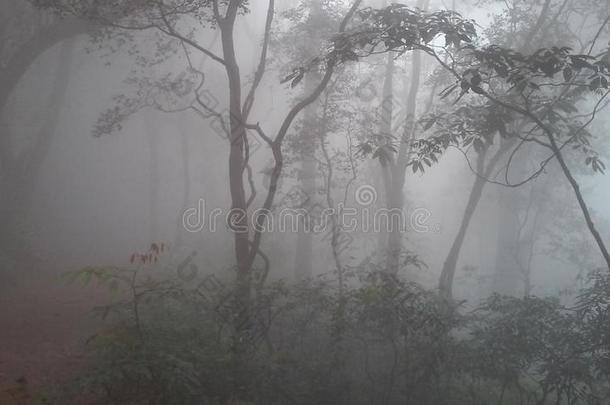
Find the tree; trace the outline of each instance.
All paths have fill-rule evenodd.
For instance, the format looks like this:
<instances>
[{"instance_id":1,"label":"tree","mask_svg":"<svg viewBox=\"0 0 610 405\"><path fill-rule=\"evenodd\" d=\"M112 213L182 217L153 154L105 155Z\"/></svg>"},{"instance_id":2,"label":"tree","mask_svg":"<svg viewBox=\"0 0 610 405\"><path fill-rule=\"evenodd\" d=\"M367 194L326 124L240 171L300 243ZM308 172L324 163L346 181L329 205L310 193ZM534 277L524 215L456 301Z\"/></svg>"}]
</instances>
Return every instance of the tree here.
<instances>
[{"instance_id":1,"label":"tree","mask_svg":"<svg viewBox=\"0 0 610 405\"><path fill-rule=\"evenodd\" d=\"M575 47L579 53L586 52L588 45L584 45L584 38L591 38L596 34L590 30L597 28L594 24L588 27L578 21L583 10L591 10L591 16L600 11L599 5L594 2L582 2L546 0L533 8L516 2L508 3L505 11L506 18L497 18L493 29L489 28L489 34L493 41L505 47L514 46L523 52L534 52L536 47L550 47L556 44L561 44ZM524 266L530 255L528 246L530 235L527 229L533 227L537 215L527 215L531 211L545 210L544 205L548 205L548 199L535 199L531 208L525 187L496 187L496 191L501 207L499 218L496 261L492 289L499 293L518 295ZM516 148L512 146L513 151L509 156L511 164L507 168L505 178L527 178L528 171L536 170L537 161L545 159L544 147ZM540 188L550 184L540 178L532 179L532 187ZM527 218L529 223L522 223L518 217ZM572 160L570 153L565 155ZM579 156L574 156L575 160L579 160ZM514 139L515 146L519 140Z\"/></svg>"},{"instance_id":2,"label":"tree","mask_svg":"<svg viewBox=\"0 0 610 405\"><path fill-rule=\"evenodd\" d=\"M110 38L115 33L151 31L163 40L170 41L175 49L183 49L188 63L188 69L201 79L199 85L193 89L197 107L189 106L199 112L225 119L203 100L199 92L204 84L205 74L194 67L191 62L192 53L207 57L221 66L227 76L229 121L222 124L227 131L229 144L228 164L231 205L229 225L233 231L237 276L235 300L238 307L246 309L236 314L235 330L236 385L248 379L238 369L242 362L245 336L249 317L248 312L251 289L251 270L255 259L260 253L264 222L272 207L283 165L282 144L295 118L320 95L331 79L336 65L346 60L340 43L334 42L332 52L323 59L315 58L308 68L319 68L323 72L320 82L304 97L289 110L274 137L268 136L258 123L250 123L250 114L254 106L257 89L265 73L270 32L274 14L274 0L268 2L264 37L260 52L260 60L254 74L254 79L246 95L242 94L242 81L235 40L235 27L238 16L248 13L248 1L241 0L184 2L180 1L123 1L107 3L95 0L88 2L77 2L57 0L41 0L36 2L39 6L52 9L60 13L91 20L108 28L106 32ZM248 129L255 131L271 150L275 163L270 176L269 188L261 208L254 213L253 226L250 225L248 211L250 202L247 196L244 175L249 157ZM221 54L200 44L191 33L181 31L185 26L204 31L211 28L219 30L221 39ZM361 1L356 1L342 20L338 32L344 32ZM297 70L286 79L294 87L302 80L305 71ZM118 115L123 117L131 111L119 111Z\"/></svg>"},{"instance_id":3,"label":"tree","mask_svg":"<svg viewBox=\"0 0 610 405\"><path fill-rule=\"evenodd\" d=\"M543 163L543 168L550 160L557 159L563 174L571 185L587 224L609 268L610 258L604 243L596 229L578 186L567 164L562 151L567 144L574 142L578 148L584 147L585 162L597 170L603 169L595 150L579 140L589 122L570 125L568 116L574 112L565 102L572 103L585 95L585 89L602 91L602 99L606 96L602 89L607 88L608 65L605 51L596 57L586 54L573 54L568 47L543 48L529 55L494 45L482 48L467 45L455 55L451 64L445 63L432 48L425 50L456 78L456 83L444 91L445 97L461 87L460 99L470 91L486 99L491 107L505 111L502 115L513 114L520 118L527 127L527 135L523 138L518 130L508 130L502 119L495 120L493 129L471 137L467 122L444 122L440 127L450 125L455 132L451 135L446 132L431 142L421 141L420 157L412 162L415 170L423 170L422 162L435 156L436 152L450 146L457 140L465 147L472 143L479 154L493 139L489 137L499 132L517 141L517 148L528 142L547 147L552 153ZM539 175L543 169L539 169L524 181L507 186L515 187L526 182ZM457 55L466 56L465 63L459 72L459 59ZM584 115L593 118L599 107L600 101L592 112ZM434 126L438 121L432 118L427 125ZM443 279L448 280L448 271ZM452 44L449 37L447 43ZM604 22L599 32L604 28ZM443 286L449 286L446 281Z\"/></svg>"},{"instance_id":4,"label":"tree","mask_svg":"<svg viewBox=\"0 0 610 405\"><path fill-rule=\"evenodd\" d=\"M453 281L461 248L464 242L468 228L476 210L486 184L493 172L504 155L516 145L516 138L511 140L501 140L499 147L486 164L486 157L492 146L486 145L478 152L475 171L481 175L476 177L468 198L464 213L457 232L443 265L439 281L439 291L446 297L452 297ZM510 17L511 24L504 33L502 21L497 21L489 35L493 40L510 47L515 41L520 49L526 48L531 42L531 38L536 36L541 29L548 10L549 1L546 1L542 8L538 17L528 26L529 22L522 14L518 19L516 9L511 10ZM514 221L511 216L511 220L502 222L499 229L501 235L507 234L507 229L514 226ZM529 32L523 39L517 39L517 33L514 22L519 22L523 25L518 32ZM501 240L505 243L498 243L499 257L505 249L506 241ZM502 204L513 197L505 194L502 199ZM507 218L507 212L501 212L502 218ZM504 117L508 124L511 117ZM502 269L504 273L508 273L507 269ZM483 135L487 140L489 135ZM488 128L481 128L482 132ZM544 30L548 32L549 26ZM501 270L496 269L496 274Z\"/></svg>"},{"instance_id":5,"label":"tree","mask_svg":"<svg viewBox=\"0 0 610 405\"><path fill-rule=\"evenodd\" d=\"M296 66L315 58L327 40L334 32L339 22L335 17L342 12L334 9L335 5L316 0L300 1L296 7L285 13L289 25L287 29L280 33L277 43L278 52L283 54L282 60ZM316 122L320 120L319 103L313 102L305 108L302 121L298 128L296 136L291 139L290 149L295 154L295 158L300 164L297 177L299 193L302 197L298 208L307 210L316 205L318 191L316 187L316 162L315 153L317 149ZM297 232L297 237L295 249L295 264L294 273L297 280L306 279L312 277L313 239L313 234L305 223L301 223ZM313 92L316 85L321 81L320 72L316 70L304 77L303 98ZM302 219L304 221L312 221L311 217Z\"/></svg>"},{"instance_id":6,"label":"tree","mask_svg":"<svg viewBox=\"0 0 610 405\"><path fill-rule=\"evenodd\" d=\"M5 1L0 4L2 15L8 17L2 23L0 55L2 60L0 64L0 114L5 115L0 119L4 122L0 128L0 172L2 176L0 206L0 222L3 226L4 230L0 248L12 261L23 264L32 258L32 253L28 248L28 243L22 236L19 228L23 223L25 213L31 203L30 198L39 175L40 166L54 137L54 130L58 116L57 98L61 98L66 89L70 56L75 45L73 38L81 34L93 32L94 26L76 18L58 18L47 12L35 9L26 1ZM62 63L59 69L57 81L51 95L48 120L45 129L41 129L25 153L18 154L13 150L14 135L8 132L4 123L9 121L6 112L10 98L26 73L42 53L65 41L70 41L63 45L60 54Z\"/></svg>"},{"instance_id":7,"label":"tree","mask_svg":"<svg viewBox=\"0 0 610 405\"><path fill-rule=\"evenodd\" d=\"M23 228L28 211L32 203L32 195L45 157L55 137L61 110L59 101L65 96L69 83L71 61L75 43L73 39L64 42L59 49L56 78L49 95L49 100L45 110L45 122L35 135L31 144L24 150L17 153L12 146L10 133L0 134L0 162L1 174L0 223L3 230L0 242L2 252L18 264L32 264L32 253L28 248L27 237L23 235Z\"/></svg>"},{"instance_id":8,"label":"tree","mask_svg":"<svg viewBox=\"0 0 610 405\"><path fill-rule=\"evenodd\" d=\"M8 20L2 27L6 29L2 33L4 37L2 52L2 56L6 63L0 64L0 111L4 111L6 105L17 84L36 58L50 48L66 39L72 38L80 34L92 32L95 27L80 18L58 18L32 8L27 1L3 1L2 6L3 16L19 16L19 20L11 24Z\"/></svg>"},{"instance_id":9,"label":"tree","mask_svg":"<svg viewBox=\"0 0 610 405\"><path fill-rule=\"evenodd\" d=\"M385 227L388 232L383 252L387 257L387 270L394 275L398 272L402 255L404 223L404 189L407 169L409 164L416 127L417 97L419 92L422 70L422 56L419 50L415 50L412 55L410 76L405 76L403 102L398 101L394 90L395 72L395 52L387 52L383 84L379 131L379 136L367 142L363 145L379 162L385 193L385 208L389 214L389 218ZM398 112L396 107L402 104L405 108L402 125L395 127L393 123L397 120ZM418 9L427 10L430 0L420 0L417 4ZM393 8L386 6L385 10L389 13L393 12Z\"/></svg>"},{"instance_id":10,"label":"tree","mask_svg":"<svg viewBox=\"0 0 610 405\"><path fill-rule=\"evenodd\" d=\"M342 20L337 33L331 40L330 52L314 58L307 64L296 69L284 79L294 87L308 74L317 69L321 70L321 80L309 95L303 98L290 109L273 138L269 137L259 124L251 124L249 118L255 101L256 91L265 73L270 29L274 14L274 1L269 2L260 60L254 75L252 86L246 96L242 96L242 81L236 51L234 33L237 17L248 12L248 2L236 0L221 3L214 1L192 3L155 1L129 2L116 2L109 5L96 1L75 4L60 0L40 0L36 4L67 14L91 20L107 27L108 39L113 33L136 32L153 32L158 40L173 41L174 48L183 49L188 63L188 69L203 80L193 87L196 105L187 107L214 116L222 116L201 99L199 91L203 85L204 74L193 67L190 54L196 53L207 57L224 69L227 77L230 119L226 128L229 135L229 186L231 198L231 226L234 232L234 243L239 285L237 296L246 301L249 294L249 272L256 257L259 253L262 236L261 229L272 205L283 166L282 144L296 116L315 100L327 86L338 64L358 59L357 48L365 45L385 43L386 50L396 51L401 45L407 50L416 49L429 50L425 45L440 35L445 35L454 41L469 40L474 31L471 23L452 12L423 13L419 11L413 12L403 6L391 6L380 11L366 9L358 14L364 26L372 23L374 30L370 33L359 31L345 32L361 1L354 2ZM250 229L248 218L248 202L243 172L248 164L248 145L247 130L254 130L271 150L275 163L271 172L269 189L262 205L253 218L254 229ZM221 38L221 55L196 41L192 35L180 31L178 22L184 22L181 26L200 30L219 29ZM399 24L402 19L408 21L404 28L375 37L383 26ZM128 111L117 113L120 119L128 115Z\"/></svg>"}]
</instances>

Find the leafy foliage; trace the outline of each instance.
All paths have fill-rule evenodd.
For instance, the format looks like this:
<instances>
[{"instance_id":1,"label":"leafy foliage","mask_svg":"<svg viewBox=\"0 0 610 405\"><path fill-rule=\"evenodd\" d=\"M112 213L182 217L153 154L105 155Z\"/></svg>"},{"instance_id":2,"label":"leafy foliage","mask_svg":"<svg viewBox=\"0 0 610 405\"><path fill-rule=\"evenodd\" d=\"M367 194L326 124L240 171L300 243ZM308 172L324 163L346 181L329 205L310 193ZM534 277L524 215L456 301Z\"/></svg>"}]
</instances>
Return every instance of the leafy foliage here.
<instances>
[{"instance_id":1,"label":"leafy foliage","mask_svg":"<svg viewBox=\"0 0 610 405\"><path fill-rule=\"evenodd\" d=\"M249 342L247 353L236 365L234 355L235 346L231 320L222 312L233 289L227 287L215 291L169 279L164 282L147 280L145 294L135 295L113 308L110 327L90 338L88 346L94 356L89 372L77 381L72 389L94 392L108 403L225 404L233 397L236 368L252 377L249 387L243 387L251 403L270 404L301 403L365 404L378 401L388 404L410 403L425 404L505 403L516 404L603 404L608 398L610 334L607 327L610 314L610 292L607 274L595 273L574 308L565 308L555 299L528 297L522 299L493 295L473 311L468 312L444 301L433 292L389 274L366 263L352 269L350 287L341 294L336 288L334 280L323 277L293 285L276 282L260 289L253 298L251 329L258 331Z\"/></svg>"}]
</instances>

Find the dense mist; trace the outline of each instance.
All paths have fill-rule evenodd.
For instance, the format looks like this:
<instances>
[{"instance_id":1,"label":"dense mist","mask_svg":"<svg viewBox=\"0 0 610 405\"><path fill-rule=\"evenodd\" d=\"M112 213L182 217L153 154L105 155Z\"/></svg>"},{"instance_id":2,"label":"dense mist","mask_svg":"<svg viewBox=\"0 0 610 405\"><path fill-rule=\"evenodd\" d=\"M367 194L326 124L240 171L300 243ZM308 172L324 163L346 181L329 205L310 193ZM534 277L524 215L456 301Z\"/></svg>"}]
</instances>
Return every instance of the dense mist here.
<instances>
[{"instance_id":1,"label":"dense mist","mask_svg":"<svg viewBox=\"0 0 610 405\"><path fill-rule=\"evenodd\" d=\"M379 0L0 0L0 404L208 404L481 405L610 404L610 181L605 173L609 154L610 4L605 0L420 0L392 2Z\"/></svg>"}]
</instances>

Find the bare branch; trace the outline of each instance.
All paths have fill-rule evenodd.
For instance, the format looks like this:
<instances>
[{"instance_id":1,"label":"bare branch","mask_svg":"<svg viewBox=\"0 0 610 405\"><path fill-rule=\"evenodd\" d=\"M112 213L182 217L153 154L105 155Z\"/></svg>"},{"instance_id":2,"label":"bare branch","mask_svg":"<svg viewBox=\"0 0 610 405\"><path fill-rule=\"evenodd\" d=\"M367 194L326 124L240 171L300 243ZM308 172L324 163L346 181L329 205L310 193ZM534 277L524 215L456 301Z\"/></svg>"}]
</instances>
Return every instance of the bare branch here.
<instances>
[{"instance_id":1,"label":"bare branch","mask_svg":"<svg viewBox=\"0 0 610 405\"><path fill-rule=\"evenodd\" d=\"M269 189L261 210L255 219L255 223L258 225L255 229L249 261L250 267L261 242L262 234L261 230L263 222L270 211L277 190L277 186L281 173L283 165L283 157L281 149L282 143L292 123L298 114L306 107L317 99L327 86L333 74L335 66L337 62L337 56L333 53L327 61L325 73L321 81L311 94L295 105L289 112L285 118L275 138L272 143L272 149L275 165L271 173ZM355 13L362 0L355 0L350 9L341 22L339 28L340 33L344 32L347 25Z\"/></svg>"},{"instance_id":2,"label":"bare branch","mask_svg":"<svg viewBox=\"0 0 610 405\"><path fill-rule=\"evenodd\" d=\"M256 124L246 124L243 126L247 129L251 129L256 131L259 135L268 145L273 146L273 140L267 136L260 126L261 125L257 122Z\"/></svg>"},{"instance_id":3,"label":"bare branch","mask_svg":"<svg viewBox=\"0 0 610 405\"><path fill-rule=\"evenodd\" d=\"M157 2L162 21L165 25L165 29L158 26L154 26L164 33L181 41L182 42L187 44L201 52L222 65L226 65L226 61L201 45L185 36L177 32L168 20L164 10L164 5L162 0L158 0Z\"/></svg>"}]
</instances>

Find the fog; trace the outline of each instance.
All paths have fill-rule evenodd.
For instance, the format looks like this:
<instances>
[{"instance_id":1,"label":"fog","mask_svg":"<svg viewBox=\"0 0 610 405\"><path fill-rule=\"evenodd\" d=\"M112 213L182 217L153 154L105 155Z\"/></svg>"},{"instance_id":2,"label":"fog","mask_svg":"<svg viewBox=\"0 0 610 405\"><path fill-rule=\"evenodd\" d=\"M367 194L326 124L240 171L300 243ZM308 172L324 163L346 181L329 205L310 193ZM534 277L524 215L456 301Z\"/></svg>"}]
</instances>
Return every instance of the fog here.
<instances>
[{"instance_id":1,"label":"fog","mask_svg":"<svg viewBox=\"0 0 610 405\"><path fill-rule=\"evenodd\" d=\"M606 404L610 404L610 180L604 172L609 150L610 6L605 0L420 0L416 1L350 0L140 0L136 1L0 0L0 404Z\"/></svg>"}]
</instances>

